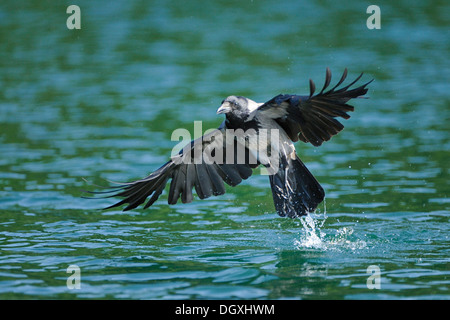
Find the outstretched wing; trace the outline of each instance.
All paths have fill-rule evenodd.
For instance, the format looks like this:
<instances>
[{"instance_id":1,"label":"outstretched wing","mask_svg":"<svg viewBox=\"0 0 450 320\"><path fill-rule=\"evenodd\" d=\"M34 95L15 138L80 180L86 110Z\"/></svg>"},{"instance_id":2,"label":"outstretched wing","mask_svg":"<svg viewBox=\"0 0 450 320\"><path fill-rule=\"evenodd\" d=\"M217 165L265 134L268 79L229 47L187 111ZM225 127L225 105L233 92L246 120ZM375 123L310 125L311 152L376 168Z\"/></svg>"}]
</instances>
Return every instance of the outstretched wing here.
<instances>
[{"instance_id":1,"label":"outstretched wing","mask_svg":"<svg viewBox=\"0 0 450 320\"><path fill-rule=\"evenodd\" d=\"M121 183L104 191L90 192L96 194L106 194L108 198L113 197L123 197L124 199L105 209L116 207L127 204L123 211L132 210L149 199L145 205L144 209L152 205L159 197L164 190L167 183L171 180L168 198L168 204L176 204L180 196L183 203L192 202L193 196L192 191L194 187L198 196L202 199L223 194L225 190L224 182L231 186L235 186L252 175L252 169L259 165L245 144L245 140L241 140L234 137L227 139L227 130L223 124L218 128L185 146L181 151L165 164L145 178L127 183Z\"/></svg>"},{"instance_id":2,"label":"outstretched wing","mask_svg":"<svg viewBox=\"0 0 450 320\"><path fill-rule=\"evenodd\" d=\"M300 139L304 142L309 142L315 146L320 146L324 141L328 141L331 137L341 131L345 127L335 118L340 117L346 119L350 118L347 112L354 110L354 107L346 103L351 99L362 96L367 93L368 89L366 87L372 80L356 88L350 89L362 76L362 72L353 82L346 86L338 89L347 77L347 69L345 69L341 78L337 84L331 89L324 91L329 87L331 80L331 71L327 67L325 82L322 89L318 94L314 95L315 89L315 83L310 79L310 95L306 96L283 94L278 95L262 105L255 111L276 120L281 127L286 131L292 141L296 142Z\"/></svg>"}]
</instances>

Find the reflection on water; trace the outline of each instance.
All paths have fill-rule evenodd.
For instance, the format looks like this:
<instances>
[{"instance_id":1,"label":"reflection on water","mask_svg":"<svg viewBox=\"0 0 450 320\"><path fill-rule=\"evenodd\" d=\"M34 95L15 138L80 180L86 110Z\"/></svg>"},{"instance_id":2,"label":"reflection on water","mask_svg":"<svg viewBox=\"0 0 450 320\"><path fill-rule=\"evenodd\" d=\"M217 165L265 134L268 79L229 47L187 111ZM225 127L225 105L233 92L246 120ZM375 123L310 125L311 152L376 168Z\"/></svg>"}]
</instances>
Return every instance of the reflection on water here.
<instances>
[{"instance_id":1,"label":"reflection on water","mask_svg":"<svg viewBox=\"0 0 450 320\"><path fill-rule=\"evenodd\" d=\"M66 5L32 1L1 1L0 6L0 254L0 298L12 298L259 299L308 298L406 298L449 299L449 249L448 196L449 118L448 5L445 1L381 4L381 30L366 29L366 6L354 0L342 6L332 2L314 3L283 1L197 2L78 2L82 13L82 30L67 30ZM313 216L296 220L280 219L274 212L267 176L255 176L236 188L228 188L225 196L167 207L164 194L151 210L127 212L99 210L115 200L88 201L80 198L86 185L83 178L99 184L105 179L126 181L144 176L165 162L176 142L170 141L171 133L178 128L192 129L194 121L202 120L204 129L217 127L223 119L214 114L222 99L231 94L247 96L257 101L265 101L280 93L308 93L309 77L321 86L328 65L336 78L347 66L350 76L365 71L364 80L373 78L368 97L355 102L355 110L342 132L319 148L297 142L298 153L326 190L326 204ZM379 265L383 277L380 291L366 288L367 266ZM81 289L76 291L66 288L67 266L74 264L81 268Z\"/></svg>"}]
</instances>

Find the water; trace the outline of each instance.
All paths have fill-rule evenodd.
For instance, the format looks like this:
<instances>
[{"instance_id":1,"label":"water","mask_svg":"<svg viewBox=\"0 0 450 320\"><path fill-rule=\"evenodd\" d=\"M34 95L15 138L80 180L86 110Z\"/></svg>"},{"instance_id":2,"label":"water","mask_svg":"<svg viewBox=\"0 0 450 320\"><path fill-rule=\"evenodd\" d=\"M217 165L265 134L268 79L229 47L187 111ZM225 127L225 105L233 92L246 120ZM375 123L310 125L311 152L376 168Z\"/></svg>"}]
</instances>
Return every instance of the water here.
<instances>
[{"instance_id":1,"label":"water","mask_svg":"<svg viewBox=\"0 0 450 320\"><path fill-rule=\"evenodd\" d=\"M199 2L80 2L82 30L66 29L68 2L1 1L0 14L0 299L43 299L110 298L125 299L450 299L450 275L448 175L449 141L449 5L444 1L399 1L394 4L381 4L381 30L369 30L366 26L366 5L355 0L342 6L332 2L274 1ZM175 128L193 129L193 121L203 120L203 130L219 126L222 119L214 114L221 100L231 94L244 95L261 102L279 93L308 93L308 79L312 77L320 88L328 65L336 82L346 66L352 78L365 71L364 80L376 79L370 86L369 99L355 101L356 108L344 131L318 149L298 142L298 153L326 190L326 200L311 217L293 220L278 217L274 211L267 177L256 175L236 188L227 188L227 195L168 207L164 195L151 209L128 212L98 210L115 200L83 200L81 190L90 187L83 179L102 185L105 179L125 181L145 176L164 162L177 142L169 140ZM68 289L69 265L81 268L81 289ZM369 266L380 267L380 289L368 289Z\"/></svg>"}]
</instances>

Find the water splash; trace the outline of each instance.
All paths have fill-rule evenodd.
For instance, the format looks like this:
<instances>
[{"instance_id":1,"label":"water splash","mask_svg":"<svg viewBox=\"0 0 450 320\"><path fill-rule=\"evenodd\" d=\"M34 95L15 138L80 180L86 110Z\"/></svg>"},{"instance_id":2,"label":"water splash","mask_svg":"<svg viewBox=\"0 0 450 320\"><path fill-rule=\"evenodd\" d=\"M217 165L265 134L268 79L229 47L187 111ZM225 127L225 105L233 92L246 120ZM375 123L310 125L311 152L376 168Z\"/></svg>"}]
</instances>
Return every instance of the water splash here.
<instances>
[{"instance_id":1,"label":"water splash","mask_svg":"<svg viewBox=\"0 0 450 320\"><path fill-rule=\"evenodd\" d=\"M325 232L324 227L327 218L326 208L322 217L316 214L311 214L301 217L300 219L303 229L299 236L299 238L294 240L294 246L298 249L315 249L327 251L328 250L351 250L351 251L368 248L365 240L360 239L353 235L354 231L352 227L346 226L338 229Z\"/></svg>"},{"instance_id":2,"label":"water splash","mask_svg":"<svg viewBox=\"0 0 450 320\"><path fill-rule=\"evenodd\" d=\"M297 247L308 248L313 248L320 249L324 248L324 238L326 235L320 228L320 227L316 225L316 220L310 215L306 216L302 217L301 216L300 221L303 226L304 233L300 237L300 239L295 239L294 243Z\"/></svg>"}]
</instances>

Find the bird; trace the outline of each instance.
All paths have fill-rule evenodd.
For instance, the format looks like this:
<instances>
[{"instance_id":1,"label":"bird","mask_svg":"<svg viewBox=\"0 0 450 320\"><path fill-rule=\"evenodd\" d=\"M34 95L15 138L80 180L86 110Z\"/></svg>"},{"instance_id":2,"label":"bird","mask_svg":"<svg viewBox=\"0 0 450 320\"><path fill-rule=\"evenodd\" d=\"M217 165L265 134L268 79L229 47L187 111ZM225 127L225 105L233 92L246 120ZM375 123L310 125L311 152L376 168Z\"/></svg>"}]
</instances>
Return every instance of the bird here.
<instances>
[{"instance_id":1,"label":"bird","mask_svg":"<svg viewBox=\"0 0 450 320\"><path fill-rule=\"evenodd\" d=\"M345 128L336 118L350 119L348 112L354 111L354 107L346 102L352 99L364 97L368 90L367 86L374 80L352 88L363 76L363 72L350 84L340 87L347 77L347 67L336 85L330 89L332 75L330 69L326 68L325 82L321 91L315 94L316 88L313 80L309 80L309 95L279 94L264 103L258 103L246 97L233 95L224 99L217 111L218 115L225 114L225 119L219 127L188 143L177 153L171 156L167 162L145 177L131 182L117 183L101 191L86 191L93 194L104 194L105 198L118 197L123 199L103 209L109 209L126 205L122 211L135 209L146 201L144 209L153 205L170 182L167 201L169 205L176 204L181 197L181 203L189 203L193 201L193 188L200 199L222 195L226 192L225 184L235 187L250 177L258 167L266 170L264 174L268 175L275 209L279 216L293 218L304 216L314 211L325 198L325 191L317 180L297 155L294 143L300 140L318 147Z\"/></svg>"}]
</instances>

